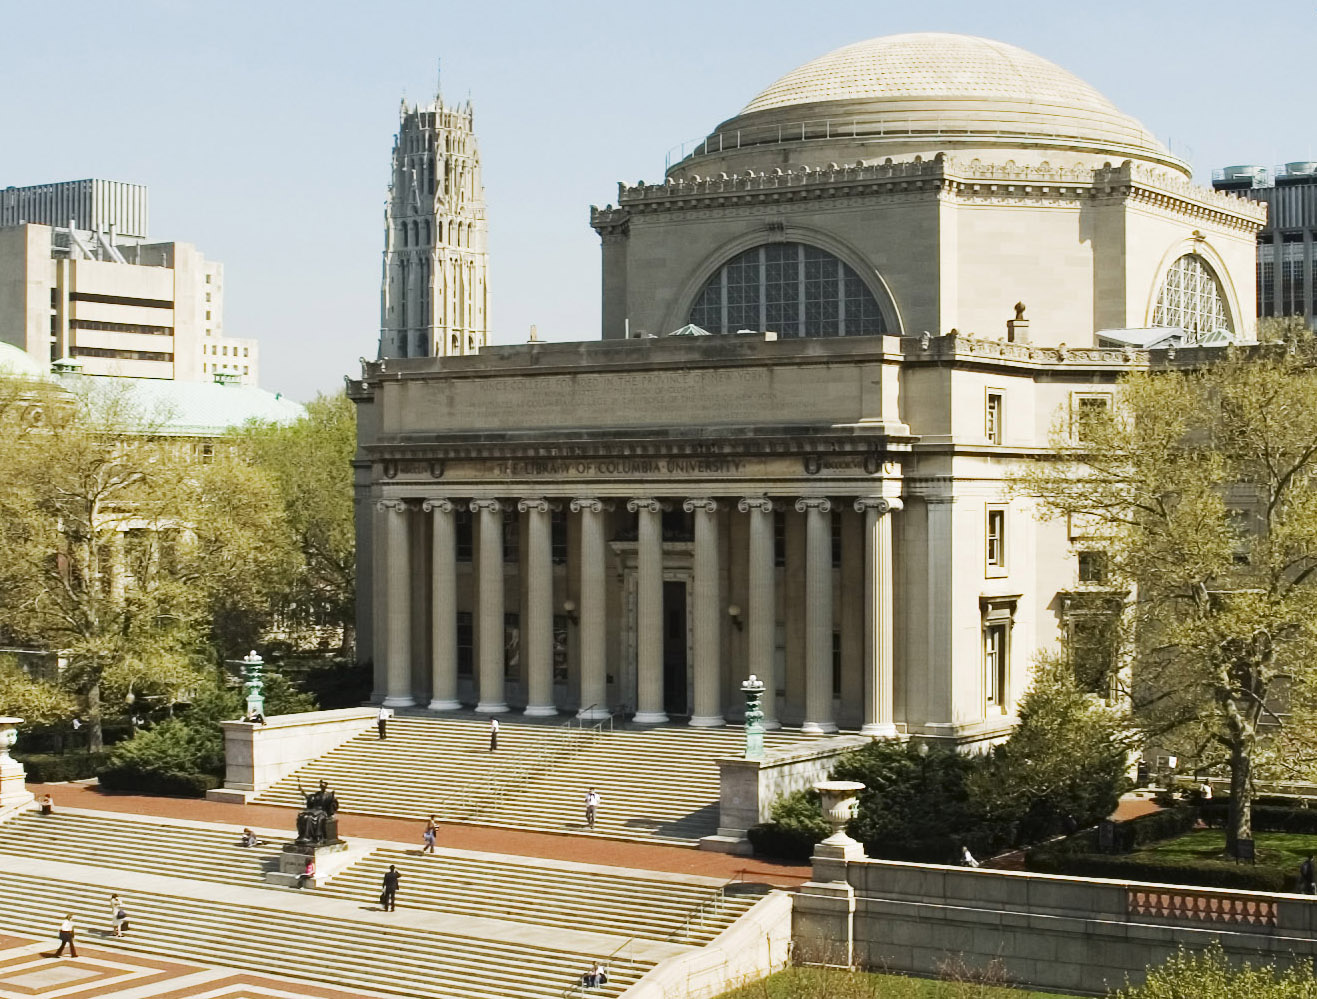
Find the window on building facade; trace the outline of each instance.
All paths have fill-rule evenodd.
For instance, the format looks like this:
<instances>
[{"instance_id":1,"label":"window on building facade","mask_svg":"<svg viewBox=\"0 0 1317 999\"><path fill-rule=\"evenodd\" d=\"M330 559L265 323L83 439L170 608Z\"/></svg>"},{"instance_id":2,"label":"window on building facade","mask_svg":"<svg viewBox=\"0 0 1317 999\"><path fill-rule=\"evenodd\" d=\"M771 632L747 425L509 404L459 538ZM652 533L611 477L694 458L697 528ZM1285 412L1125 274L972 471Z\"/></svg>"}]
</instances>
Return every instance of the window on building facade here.
<instances>
[{"instance_id":1,"label":"window on building facade","mask_svg":"<svg viewBox=\"0 0 1317 999\"><path fill-rule=\"evenodd\" d=\"M551 559L554 564L566 564L568 555L566 512L562 510L553 510L550 515Z\"/></svg>"},{"instance_id":2,"label":"window on building facade","mask_svg":"<svg viewBox=\"0 0 1317 999\"><path fill-rule=\"evenodd\" d=\"M840 568L842 557L842 519L840 511L834 511L831 515L830 523L831 557L831 564L834 569Z\"/></svg>"},{"instance_id":3,"label":"window on building facade","mask_svg":"<svg viewBox=\"0 0 1317 999\"><path fill-rule=\"evenodd\" d=\"M1080 550L1077 555L1078 565L1078 582L1086 584L1104 584L1107 580L1107 572L1106 553L1096 550Z\"/></svg>"},{"instance_id":4,"label":"window on building facade","mask_svg":"<svg viewBox=\"0 0 1317 999\"><path fill-rule=\"evenodd\" d=\"M1072 431L1076 441L1081 442L1092 439L1092 431L1101 422L1110 419L1110 411L1111 397L1106 394L1076 394L1072 399Z\"/></svg>"},{"instance_id":5,"label":"window on building facade","mask_svg":"<svg viewBox=\"0 0 1317 999\"><path fill-rule=\"evenodd\" d=\"M775 511L773 515L774 521L774 564L778 569L786 566L786 522L785 513L781 511Z\"/></svg>"},{"instance_id":6,"label":"window on building facade","mask_svg":"<svg viewBox=\"0 0 1317 999\"><path fill-rule=\"evenodd\" d=\"M832 631L832 652L831 663L832 697L837 698L841 697L842 689L842 646L841 635L839 631Z\"/></svg>"},{"instance_id":7,"label":"window on building facade","mask_svg":"<svg viewBox=\"0 0 1317 999\"><path fill-rule=\"evenodd\" d=\"M519 543L520 537L520 514L515 510L504 510L503 521L503 556L504 562L517 563L520 559Z\"/></svg>"},{"instance_id":8,"label":"window on building facade","mask_svg":"<svg viewBox=\"0 0 1317 999\"><path fill-rule=\"evenodd\" d=\"M985 420L985 436L990 444L1002 444L1003 421L1003 392L990 390L987 394Z\"/></svg>"},{"instance_id":9,"label":"window on building facade","mask_svg":"<svg viewBox=\"0 0 1317 999\"><path fill-rule=\"evenodd\" d=\"M1219 330L1233 331L1226 308L1220 282L1209 265L1198 254L1185 254L1172 264L1163 280L1154 309L1152 325L1156 327L1178 327L1190 333L1203 333Z\"/></svg>"},{"instance_id":10,"label":"window on building facade","mask_svg":"<svg viewBox=\"0 0 1317 999\"><path fill-rule=\"evenodd\" d=\"M1007 688L1008 627L1005 623L986 623L983 630L983 657L985 704L1006 711Z\"/></svg>"},{"instance_id":11,"label":"window on building facade","mask_svg":"<svg viewBox=\"0 0 1317 999\"><path fill-rule=\"evenodd\" d=\"M473 613L460 610L457 614L456 635L457 670L459 676L469 677L473 675L474 655L474 630Z\"/></svg>"},{"instance_id":12,"label":"window on building facade","mask_svg":"<svg viewBox=\"0 0 1317 999\"><path fill-rule=\"evenodd\" d=\"M986 525L986 561L989 569L1004 569L1006 565L1006 511L1002 508L989 508L987 512Z\"/></svg>"},{"instance_id":13,"label":"window on building facade","mask_svg":"<svg viewBox=\"0 0 1317 999\"><path fill-rule=\"evenodd\" d=\"M455 561L469 563L473 561L473 518L469 510L459 509L454 513L455 543Z\"/></svg>"},{"instance_id":14,"label":"window on building facade","mask_svg":"<svg viewBox=\"0 0 1317 999\"><path fill-rule=\"evenodd\" d=\"M783 337L877 335L887 332L884 316L875 297L855 270L826 251L797 243L779 243L747 250L727 262L710 278L695 300L688 321L712 333L732 333L742 329L776 332Z\"/></svg>"}]
</instances>

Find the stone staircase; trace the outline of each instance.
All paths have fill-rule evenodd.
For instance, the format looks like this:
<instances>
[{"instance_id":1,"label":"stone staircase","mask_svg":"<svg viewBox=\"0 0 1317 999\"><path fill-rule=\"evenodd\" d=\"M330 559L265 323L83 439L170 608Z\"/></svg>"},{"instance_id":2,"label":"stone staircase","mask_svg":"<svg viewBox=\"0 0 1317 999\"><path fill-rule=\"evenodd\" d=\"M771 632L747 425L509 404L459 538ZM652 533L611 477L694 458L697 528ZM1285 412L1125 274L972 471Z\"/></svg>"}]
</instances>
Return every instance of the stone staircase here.
<instances>
[{"instance_id":1,"label":"stone staircase","mask_svg":"<svg viewBox=\"0 0 1317 999\"><path fill-rule=\"evenodd\" d=\"M334 787L345 812L423 819L433 813L442 821L470 821L499 826L559 832L586 832L582 802L587 788L594 786L602 797L594 834L690 845L717 829L718 758L739 755L744 745L743 729L697 730L682 726L594 731L508 721L501 723L499 752L488 753L487 721L400 716L390 723L388 739L381 742L372 731L358 736L266 790L255 800L261 804L299 806L298 781L308 787L323 777ZM810 738L795 731L768 732L764 743L771 748Z\"/></svg>"},{"instance_id":2,"label":"stone staircase","mask_svg":"<svg viewBox=\"0 0 1317 999\"><path fill-rule=\"evenodd\" d=\"M221 829L157 823L115 817L108 814L86 815L61 811L48 817L26 812L0 825L0 853L47 860L222 883L263 886L262 873L267 864L273 864L280 851L279 842L246 849L239 845L239 834Z\"/></svg>"},{"instance_id":3,"label":"stone staircase","mask_svg":"<svg viewBox=\"0 0 1317 999\"><path fill-rule=\"evenodd\" d=\"M429 999L488 999L563 999L589 959L577 952L483 936L448 933L414 926L400 909L397 920L387 923L283 910L276 906L133 890L127 893L132 931L120 940L108 936L106 903L110 890L91 881L61 879L0 871L0 896L6 900L0 915L0 929L51 939L65 912L72 912L80 928L79 944L254 970L373 991ZM638 980L652 963L613 958L609 986L590 995L616 996Z\"/></svg>"},{"instance_id":4,"label":"stone staircase","mask_svg":"<svg viewBox=\"0 0 1317 999\"><path fill-rule=\"evenodd\" d=\"M398 909L415 908L552 926L569 925L573 928L702 946L718 935L758 901L767 889L756 885L732 886L644 877L628 871L610 873L577 865L547 866L542 862L446 855L424 855L382 848L335 876L321 891L342 898L373 899L378 895L383 874L391 863L403 874Z\"/></svg>"}]
</instances>

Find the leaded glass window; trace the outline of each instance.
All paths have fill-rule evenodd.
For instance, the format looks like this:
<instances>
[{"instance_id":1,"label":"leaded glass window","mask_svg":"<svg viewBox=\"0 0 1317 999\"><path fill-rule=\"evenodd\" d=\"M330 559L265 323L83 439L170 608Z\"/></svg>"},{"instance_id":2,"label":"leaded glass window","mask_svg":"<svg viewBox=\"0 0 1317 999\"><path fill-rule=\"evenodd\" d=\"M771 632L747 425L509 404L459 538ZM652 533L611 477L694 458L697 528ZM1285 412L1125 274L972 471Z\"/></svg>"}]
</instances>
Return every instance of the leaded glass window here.
<instances>
[{"instance_id":1,"label":"leaded glass window","mask_svg":"<svg viewBox=\"0 0 1317 999\"><path fill-rule=\"evenodd\" d=\"M1211 268L1197 254L1187 254L1177 259L1168 270L1157 298L1152 321L1153 327L1178 327L1189 333L1204 333L1220 330L1233 331L1225 305L1220 283Z\"/></svg>"},{"instance_id":2,"label":"leaded glass window","mask_svg":"<svg viewBox=\"0 0 1317 999\"><path fill-rule=\"evenodd\" d=\"M780 243L749 249L730 260L713 276L697 296L688 321L712 333L735 332L742 329L777 332L782 337L877 335L887 332L884 316L872 292L852 268L826 251L797 243Z\"/></svg>"}]
</instances>

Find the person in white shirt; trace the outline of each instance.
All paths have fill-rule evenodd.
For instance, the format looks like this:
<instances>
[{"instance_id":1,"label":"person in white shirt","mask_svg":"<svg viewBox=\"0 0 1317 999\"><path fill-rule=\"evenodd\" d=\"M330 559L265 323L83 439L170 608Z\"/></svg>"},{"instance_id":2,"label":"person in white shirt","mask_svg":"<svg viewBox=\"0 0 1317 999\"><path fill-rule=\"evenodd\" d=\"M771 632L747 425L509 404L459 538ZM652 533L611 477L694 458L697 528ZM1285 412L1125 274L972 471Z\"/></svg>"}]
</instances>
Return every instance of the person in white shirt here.
<instances>
[{"instance_id":1,"label":"person in white shirt","mask_svg":"<svg viewBox=\"0 0 1317 999\"><path fill-rule=\"evenodd\" d=\"M588 789L585 798L585 812L586 822L589 829L593 831L597 809L601 802L601 795L592 787Z\"/></svg>"},{"instance_id":2,"label":"person in white shirt","mask_svg":"<svg viewBox=\"0 0 1317 999\"><path fill-rule=\"evenodd\" d=\"M380 706L377 716L378 739L382 740L386 740L386 725L391 713L387 708Z\"/></svg>"},{"instance_id":3,"label":"person in white shirt","mask_svg":"<svg viewBox=\"0 0 1317 999\"><path fill-rule=\"evenodd\" d=\"M966 845L962 845L961 852L961 864L966 867L977 868L981 865L973 856Z\"/></svg>"},{"instance_id":4,"label":"person in white shirt","mask_svg":"<svg viewBox=\"0 0 1317 999\"><path fill-rule=\"evenodd\" d=\"M498 741L498 737L500 726L499 721L495 718L491 718L489 730L489 752L494 753L497 749Z\"/></svg>"},{"instance_id":5,"label":"person in white shirt","mask_svg":"<svg viewBox=\"0 0 1317 999\"><path fill-rule=\"evenodd\" d=\"M60 924L59 931L60 946L53 956L61 957L66 946L68 946L72 957L77 958L75 938L76 932L73 917L69 912Z\"/></svg>"},{"instance_id":6,"label":"person in white shirt","mask_svg":"<svg viewBox=\"0 0 1317 999\"><path fill-rule=\"evenodd\" d=\"M112 917L113 935L117 937L122 937L128 928L128 917L120 896L113 894L110 901L110 908Z\"/></svg>"}]
</instances>

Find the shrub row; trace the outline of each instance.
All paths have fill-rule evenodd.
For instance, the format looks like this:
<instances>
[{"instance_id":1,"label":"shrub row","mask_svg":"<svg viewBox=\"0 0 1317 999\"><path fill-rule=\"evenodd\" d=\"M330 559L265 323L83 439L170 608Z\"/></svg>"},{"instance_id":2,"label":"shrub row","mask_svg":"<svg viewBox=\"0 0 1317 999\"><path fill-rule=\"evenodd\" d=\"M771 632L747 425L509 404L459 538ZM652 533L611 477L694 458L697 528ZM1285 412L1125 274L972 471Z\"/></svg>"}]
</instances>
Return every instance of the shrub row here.
<instances>
[{"instance_id":1,"label":"shrub row","mask_svg":"<svg viewBox=\"0 0 1317 999\"><path fill-rule=\"evenodd\" d=\"M75 752L64 754L34 754L14 757L23 764L29 783L48 783L81 780L95 776L108 760L108 753Z\"/></svg>"},{"instance_id":2,"label":"shrub row","mask_svg":"<svg viewBox=\"0 0 1317 999\"><path fill-rule=\"evenodd\" d=\"M1029 871L1085 877L1274 892L1294 891L1294 873L1277 868L1210 860L1181 860L1150 863L1142 858L1086 853L1073 853L1050 849L1039 849L1028 852L1025 866Z\"/></svg>"},{"instance_id":3,"label":"shrub row","mask_svg":"<svg viewBox=\"0 0 1317 999\"><path fill-rule=\"evenodd\" d=\"M1251 811L1253 832L1271 832L1317 834L1317 809L1255 804ZM1228 820L1229 799L1213 799L1204 802L1198 807L1199 816L1206 825L1213 828L1224 828Z\"/></svg>"},{"instance_id":4,"label":"shrub row","mask_svg":"<svg viewBox=\"0 0 1317 999\"><path fill-rule=\"evenodd\" d=\"M1198 810L1192 806L1179 805L1116 823L1114 848L1117 852L1128 853L1144 845L1184 834L1195 826L1199 816Z\"/></svg>"},{"instance_id":5,"label":"shrub row","mask_svg":"<svg viewBox=\"0 0 1317 999\"><path fill-rule=\"evenodd\" d=\"M209 774L156 772L127 769L114 769L101 772L98 779L100 786L106 790L144 794L186 797L204 797L207 790L218 787L223 782L218 778Z\"/></svg>"}]
</instances>

